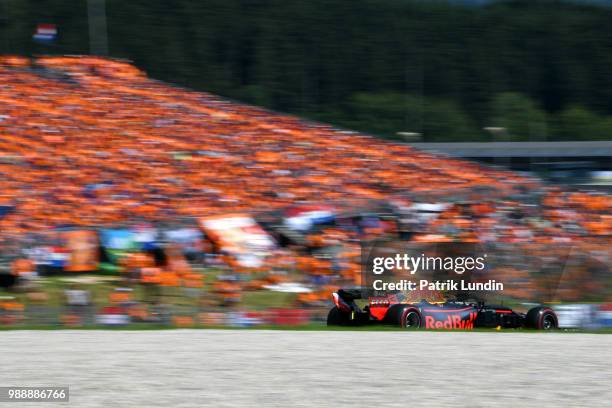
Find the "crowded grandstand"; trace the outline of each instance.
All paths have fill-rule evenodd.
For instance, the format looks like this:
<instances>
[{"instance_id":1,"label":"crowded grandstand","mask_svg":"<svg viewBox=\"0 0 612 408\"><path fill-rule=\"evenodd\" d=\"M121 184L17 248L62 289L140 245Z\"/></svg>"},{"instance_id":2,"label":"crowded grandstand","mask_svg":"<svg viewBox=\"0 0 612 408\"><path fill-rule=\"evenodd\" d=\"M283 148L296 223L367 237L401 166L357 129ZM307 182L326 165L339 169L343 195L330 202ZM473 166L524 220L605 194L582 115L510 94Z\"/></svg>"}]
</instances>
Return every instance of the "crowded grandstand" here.
<instances>
[{"instance_id":1,"label":"crowded grandstand","mask_svg":"<svg viewBox=\"0 0 612 408\"><path fill-rule=\"evenodd\" d=\"M301 324L317 319L328 306L330 293L342 286L361 284L360 242L388 238L415 242L468 242L494 245L514 261L489 270L491 276L510 282L506 295L515 300L534 300L548 284L550 263L563 258L563 265L556 267L572 285L559 285L547 301L611 301L608 290L612 223L612 197L603 193L549 186L534 177L447 156L423 152L409 146L235 102L211 94L191 91L152 79L128 62L88 56L36 57L3 56L0 60L0 256L4 265L2 284L7 288L0 303L1 324L122 324L146 322L186 325L221 325L230 319L236 324Z\"/></svg>"}]
</instances>

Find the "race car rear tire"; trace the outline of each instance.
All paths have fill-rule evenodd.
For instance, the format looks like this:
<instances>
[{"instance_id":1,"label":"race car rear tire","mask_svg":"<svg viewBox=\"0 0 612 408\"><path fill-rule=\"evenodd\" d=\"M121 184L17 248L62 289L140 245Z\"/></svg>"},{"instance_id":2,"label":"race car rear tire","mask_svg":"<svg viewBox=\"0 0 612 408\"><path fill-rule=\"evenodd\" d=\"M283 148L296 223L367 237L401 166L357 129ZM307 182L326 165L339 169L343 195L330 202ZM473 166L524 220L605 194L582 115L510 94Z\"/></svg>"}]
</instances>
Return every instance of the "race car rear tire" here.
<instances>
[{"instance_id":1,"label":"race car rear tire","mask_svg":"<svg viewBox=\"0 0 612 408\"><path fill-rule=\"evenodd\" d=\"M557 317L555 313L551 308L545 307L536 307L529 310L526 317L526 327L535 329L548 331L549 330L553 330L558 328L558 321Z\"/></svg>"},{"instance_id":2,"label":"race car rear tire","mask_svg":"<svg viewBox=\"0 0 612 408\"><path fill-rule=\"evenodd\" d=\"M411 330L420 328L422 322L422 318L419 310L415 307L403 305L395 305L387 312L388 319L386 320L390 323L403 328Z\"/></svg>"},{"instance_id":3,"label":"race car rear tire","mask_svg":"<svg viewBox=\"0 0 612 408\"><path fill-rule=\"evenodd\" d=\"M401 322L401 327L408 329L416 329L420 328L421 324L421 317L419 313L416 309L409 309L411 310L406 310Z\"/></svg>"},{"instance_id":4,"label":"race car rear tire","mask_svg":"<svg viewBox=\"0 0 612 408\"><path fill-rule=\"evenodd\" d=\"M327 318L327 326L344 326L349 325L350 321L349 315L345 312L341 311L338 307L334 306L329 312Z\"/></svg>"}]
</instances>

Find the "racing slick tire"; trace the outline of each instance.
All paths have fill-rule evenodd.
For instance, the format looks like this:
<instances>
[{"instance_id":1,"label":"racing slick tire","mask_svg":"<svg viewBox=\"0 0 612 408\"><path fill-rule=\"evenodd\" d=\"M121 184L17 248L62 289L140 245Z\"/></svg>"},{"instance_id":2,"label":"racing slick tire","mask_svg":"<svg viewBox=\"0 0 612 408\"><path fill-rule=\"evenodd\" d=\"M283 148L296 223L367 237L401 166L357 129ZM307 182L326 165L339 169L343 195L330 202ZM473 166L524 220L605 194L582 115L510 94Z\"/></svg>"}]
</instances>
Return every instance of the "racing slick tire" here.
<instances>
[{"instance_id":1,"label":"racing slick tire","mask_svg":"<svg viewBox=\"0 0 612 408\"><path fill-rule=\"evenodd\" d=\"M422 317L419 311L416 307L403 305L396 305L391 307L387 313L387 322L406 329L412 330L420 328L422 323Z\"/></svg>"},{"instance_id":2,"label":"racing slick tire","mask_svg":"<svg viewBox=\"0 0 612 408\"><path fill-rule=\"evenodd\" d=\"M529 310L526 316L526 327L535 329L548 331L549 330L553 330L558 328L558 321L557 317L555 313L551 308L545 307L536 307Z\"/></svg>"},{"instance_id":3,"label":"racing slick tire","mask_svg":"<svg viewBox=\"0 0 612 408\"><path fill-rule=\"evenodd\" d=\"M345 326L349 325L350 321L348 314L346 312L342 312L338 307L334 306L329 312L327 318L327 326Z\"/></svg>"}]
</instances>

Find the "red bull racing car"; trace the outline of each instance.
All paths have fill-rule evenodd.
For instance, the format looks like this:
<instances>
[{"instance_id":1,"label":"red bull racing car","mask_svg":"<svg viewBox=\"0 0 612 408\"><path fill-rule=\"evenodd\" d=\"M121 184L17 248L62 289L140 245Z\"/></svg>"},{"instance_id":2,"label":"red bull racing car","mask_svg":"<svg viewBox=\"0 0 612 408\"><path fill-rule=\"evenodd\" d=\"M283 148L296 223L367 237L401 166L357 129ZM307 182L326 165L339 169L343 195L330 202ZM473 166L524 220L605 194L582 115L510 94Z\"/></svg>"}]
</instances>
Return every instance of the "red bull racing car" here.
<instances>
[{"instance_id":1,"label":"red bull racing car","mask_svg":"<svg viewBox=\"0 0 612 408\"><path fill-rule=\"evenodd\" d=\"M410 329L424 328L428 329L465 330L476 328L530 328L540 330L550 330L558 328L558 318L552 309L544 306L534 307L525 314L516 312L509 307L488 305L480 301L476 302L455 300L438 303L430 303L424 300L417 303L406 303L404 294L398 293L368 297L369 304L362 309L354 301L362 298L361 290L341 289L333 294L334 307L330 311L327 318L327 326L355 326L371 324L385 324Z\"/></svg>"}]
</instances>

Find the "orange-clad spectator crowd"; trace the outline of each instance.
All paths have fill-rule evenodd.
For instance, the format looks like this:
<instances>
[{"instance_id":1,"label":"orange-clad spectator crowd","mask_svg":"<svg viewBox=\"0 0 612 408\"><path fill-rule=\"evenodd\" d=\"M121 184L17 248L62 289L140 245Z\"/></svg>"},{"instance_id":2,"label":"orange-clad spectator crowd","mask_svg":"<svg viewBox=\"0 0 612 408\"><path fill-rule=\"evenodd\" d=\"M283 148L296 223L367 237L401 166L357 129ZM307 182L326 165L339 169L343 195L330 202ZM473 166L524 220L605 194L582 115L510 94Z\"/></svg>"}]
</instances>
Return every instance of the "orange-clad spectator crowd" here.
<instances>
[{"instance_id":1,"label":"orange-clad spectator crowd","mask_svg":"<svg viewBox=\"0 0 612 408\"><path fill-rule=\"evenodd\" d=\"M102 228L145 222L153 224L230 213L265 214L305 203L332 205L340 213L369 209L372 203L388 202L405 218L397 222L382 220L357 231L337 225L306 236L302 245L310 250L276 249L255 280L221 279L210 283L210 290L229 304L240 302L240 290L287 284L285 275L273 273L275 269L305 271L318 288L296 297L301 304L321 304L337 282L359 284L360 262L360 240L398 234L417 242L450 241L510 244L543 257L554 257L562 245L571 244L609 265L612 230L612 197L600 193L564 191L543 185L537 180L471 162L425 153L404 145L222 99L212 94L189 91L153 80L129 63L94 57L41 57L34 59L0 55L0 248L13 245L29 235L64 226ZM200 290L206 283L180 256L170 256L169 264L161 269L145 254L135 252L119 260L127 278L144 284ZM464 197L445 207L434 218L421 218L411 210L415 196L429 197L435 203L443 192ZM12 264L17 275L32 273L33 264L25 258ZM497 272L520 281L525 278L521 268L501 267ZM127 291L112 294L112 304L127 302ZM549 253L538 253L545 246Z\"/></svg>"},{"instance_id":2,"label":"orange-clad spectator crowd","mask_svg":"<svg viewBox=\"0 0 612 408\"><path fill-rule=\"evenodd\" d=\"M58 225L79 225L100 226L135 220L159 221L175 217L203 216L230 211L255 212L283 208L295 202L308 201L349 203L353 200L387 199L413 191L431 191L485 185L507 190L514 184L528 182L509 172L484 170L479 165L423 153L405 146L232 102L208 94L188 91L152 80L128 63L90 57L43 57L32 60L16 57L3 57L0 62L0 171L2 178L0 204L13 208L0 221L0 232L5 238Z\"/></svg>"}]
</instances>

